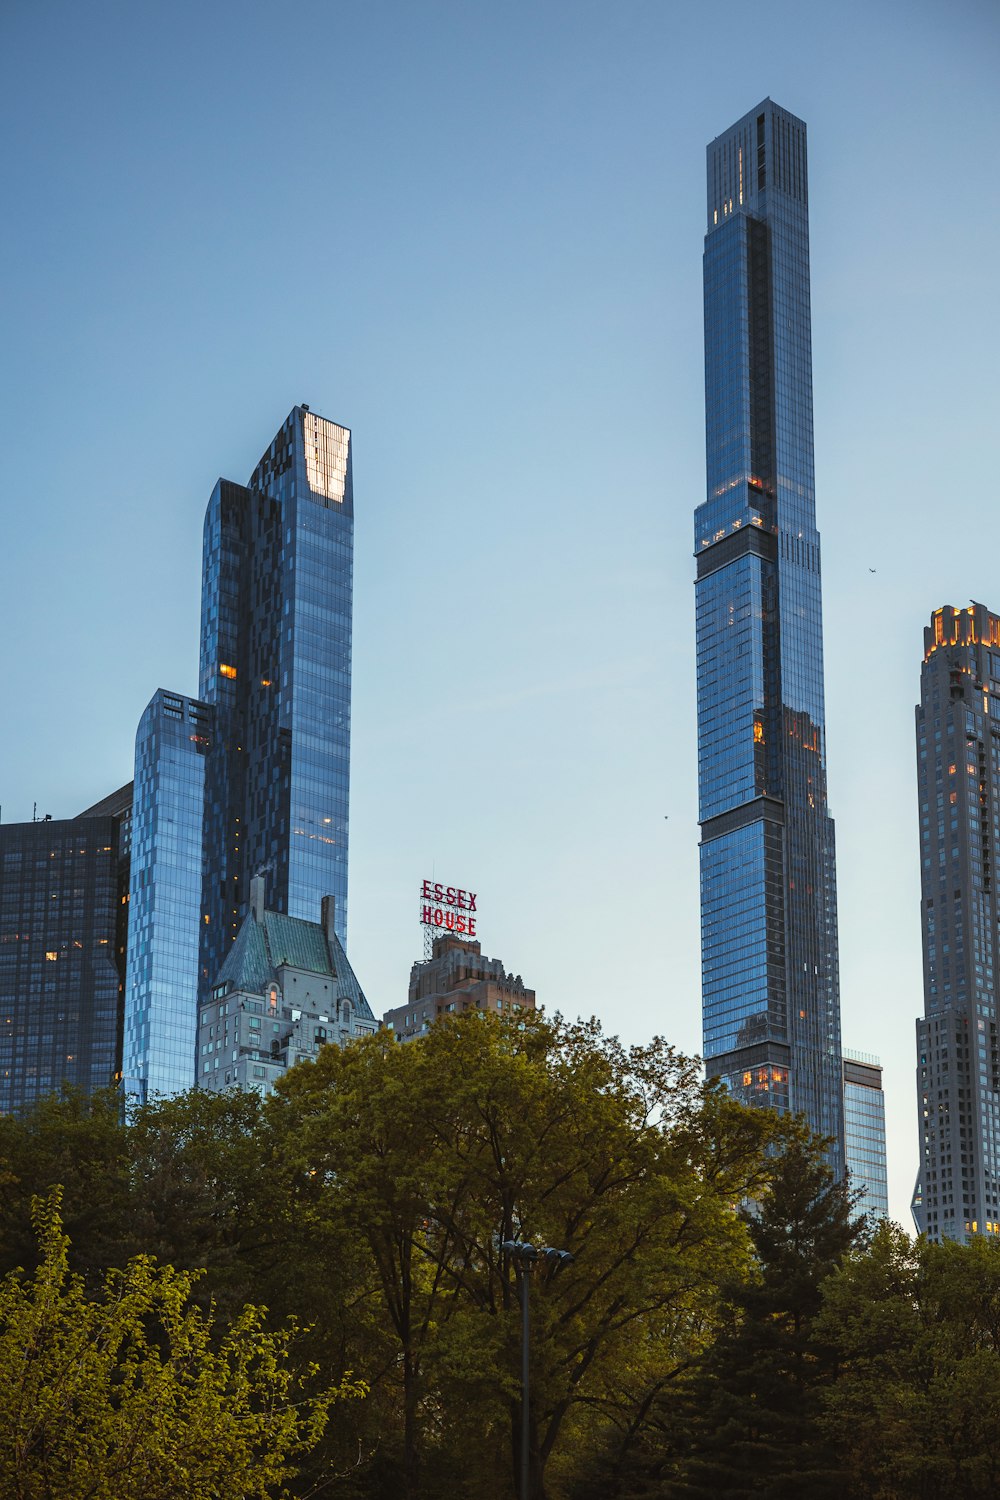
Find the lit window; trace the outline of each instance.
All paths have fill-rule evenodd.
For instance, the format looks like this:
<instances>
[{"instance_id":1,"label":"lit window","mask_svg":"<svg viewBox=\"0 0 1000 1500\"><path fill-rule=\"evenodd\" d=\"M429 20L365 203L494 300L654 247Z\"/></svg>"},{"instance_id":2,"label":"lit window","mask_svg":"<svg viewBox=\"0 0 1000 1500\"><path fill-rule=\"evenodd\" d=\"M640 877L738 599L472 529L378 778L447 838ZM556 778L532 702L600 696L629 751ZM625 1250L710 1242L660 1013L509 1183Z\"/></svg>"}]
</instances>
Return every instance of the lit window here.
<instances>
[{"instance_id":1,"label":"lit window","mask_svg":"<svg viewBox=\"0 0 1000 1500\"><path fill-rule=\"evenodd\" d=\"M220 664L220 675L229 679L235 679L237 675L237 670L234 666L227 664Z\"/></svg>"},{"instance_id":2,"label":"lit window","mask_svg":"<svg viewBox=\"0 0 1000 1500\"><path fill-rule=\"evenodd\" d=\"M303 424L307 483L312 491L341 504L346 496L346 477L349 442L348 430L310 413L304 415Z\"/></svg>"},{"instance_id":3,"label":"lit window","mask_svg":"<svg viewBox=\"0 0 1000 1500\"><path fill-rule=\"evenodd\" d=\"M45 952L45 957L47 961L56 961L58 956L56 951L50 951Z\"/></svg>"}]
</instances>

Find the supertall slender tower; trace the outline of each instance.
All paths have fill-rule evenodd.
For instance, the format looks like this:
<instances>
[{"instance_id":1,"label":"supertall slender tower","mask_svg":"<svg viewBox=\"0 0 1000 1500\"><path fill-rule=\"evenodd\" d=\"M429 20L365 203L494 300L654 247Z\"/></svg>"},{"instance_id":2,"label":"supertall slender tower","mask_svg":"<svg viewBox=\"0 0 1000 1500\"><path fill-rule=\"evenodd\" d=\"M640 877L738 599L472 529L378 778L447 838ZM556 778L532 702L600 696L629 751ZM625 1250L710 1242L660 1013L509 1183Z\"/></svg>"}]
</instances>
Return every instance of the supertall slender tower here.
<instances>
[{"instance_id":1,"label":"supertall slender tower","mask_svg":"<svg viewBox=\"0 0 1000 1500\"><path fill-rule=\"evenodd\" d=\"M815 1130L834 1139L830 1162L842 1176L844 1134L833 823L827 805L819 534L815 525L806 135L804 123L767 99L708 146L708 218L704 253L707 497L695 512L704 1053L707 1067L745 1101L805 1114Z\"/></svg>"},{"instance_id":2,"label":"supertall slender tower","mask_svg":"<svg viewBox=\"0 0 1000 1500\"><path fill-rule=\"evenodd\" d=\"M964 609L939 608L925 629L920 703L916 711L925 1015L917 1021L917 1076L921 1166L912 1209L917 1227L934 1240L963 1240L974 1235L1000 1235L1000 1038L998 1034L997 984L1000 979L1000 938L997 875L1000 840L1000 617L976 603Z\"/></svg>"}]
</instances>

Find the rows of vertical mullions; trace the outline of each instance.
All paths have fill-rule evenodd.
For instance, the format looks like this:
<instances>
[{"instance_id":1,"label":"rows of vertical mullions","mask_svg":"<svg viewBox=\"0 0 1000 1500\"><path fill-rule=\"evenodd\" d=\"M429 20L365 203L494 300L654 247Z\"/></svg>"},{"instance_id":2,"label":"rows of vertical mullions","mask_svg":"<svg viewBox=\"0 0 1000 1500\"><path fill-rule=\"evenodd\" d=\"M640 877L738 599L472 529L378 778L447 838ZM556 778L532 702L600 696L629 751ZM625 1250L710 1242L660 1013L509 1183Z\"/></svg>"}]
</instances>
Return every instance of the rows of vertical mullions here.
<instances>
[{"instance_id":1,"label":"rows of vertical mullions","mask_svg":"<svg viewBox=\"0 0 1000 1500\"><path fill-rule=\"evenodd\" d=\"M696 513L700 818L702 825L703 996L706 1063L748 1101L805 1112L814 1127L832 1138L831 1161L839 1175L843 1168L843 1080L840 1038L834 840L826 789L819 547L814 510L805 127L768 100L709 146L709 211L705 253L707 499ZM737 540L748 526L777 536L774 558ZM725 826L743 809L738 828Z\"/></svg>"},{"instance_id":2,"label":"rows of vertical mullions","mask_svg":"<svg viewBox=\"0 0 1000 1500\"><path fill-rule=\"evenodd\" d=\"M207 996L246 914L250 879L262 876L269 909L312 920L324 896L333 898L338 939L346 940L352 611L353 505L349 430L296 406L244 486L220 480L209 501L204 532L200 674L203 703L159 693L137 738L136 839L142 858L133 864L132 910L140 917L129 940L129 976L126 986L126 1045L130 1091L172 1093L194 1082L196 998ZM188 868L183 880L166 855L183 844Z\"/></svg>"},{"instance_id":3,"label":"rows of vertical mullions","mask_svg":"<svg viewBox=\"0 0 1000 1500\"><path fill-rule=\"evenodd\" d=\"M0 1114L17 1112L67 1085L87 1091L111 1086L119 1052L120 995L124 976L122 953L127 877L127 808L112 813L0 826Z\"/></svg>"},{"instance_id":4,"label":"rows of vertical mullions","mask_svg":"<svg viewBox=\"0 0 1000 1500\"><path fill-rule=\"evenodd\" d=\"M998 1034L997 986L1000 981L1000 941L995 873L1000 855L1000 728L994 715L1000 695L1000 619L978 604L963 610L936 610L926 634L916 726L920 829L925 1014L917 1022L917 1084L920 1113L920 1170L912 1209L918 1227L934 1239L963 1239L975 1234L1000 1235L1000 1038Z\"/></svg>"}]
</instances>

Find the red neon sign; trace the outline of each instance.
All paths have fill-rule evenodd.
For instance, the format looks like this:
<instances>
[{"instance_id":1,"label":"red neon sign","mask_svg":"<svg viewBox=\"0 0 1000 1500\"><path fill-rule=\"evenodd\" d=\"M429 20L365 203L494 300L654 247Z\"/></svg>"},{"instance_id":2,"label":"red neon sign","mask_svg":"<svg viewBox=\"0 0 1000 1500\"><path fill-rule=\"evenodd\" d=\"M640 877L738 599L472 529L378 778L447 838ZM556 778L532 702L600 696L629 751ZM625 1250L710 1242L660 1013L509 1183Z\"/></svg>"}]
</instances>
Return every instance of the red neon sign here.
<instances>
[{"instance_id":1,"label":"red neon sign","mask_svg":"<svg viewBox=\"0 0 1000 1500\"><path fill-rule=\"evenodd\" d=\"M424 879L421 886L421 925L472 937L476 936L477 918L470 914L477 912L477 898L476 893Z\"/></svg>"}]
</instances>

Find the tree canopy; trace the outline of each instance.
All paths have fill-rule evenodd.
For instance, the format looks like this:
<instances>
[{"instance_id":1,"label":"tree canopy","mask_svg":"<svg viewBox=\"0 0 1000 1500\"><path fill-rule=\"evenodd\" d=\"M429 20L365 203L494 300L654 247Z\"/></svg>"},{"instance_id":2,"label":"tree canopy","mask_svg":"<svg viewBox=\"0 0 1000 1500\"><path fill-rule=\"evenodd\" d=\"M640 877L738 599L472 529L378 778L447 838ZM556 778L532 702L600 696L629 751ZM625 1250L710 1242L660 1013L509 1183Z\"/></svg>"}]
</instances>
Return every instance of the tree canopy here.
<instances>
[{"instance_id":1,"label":"tree canopy","mask_svg":"<svg viewBox=\"0 0 1000 1500\"><path fill-rule=\"evenodd\" d=\"M519 1453L518 1296L515 1271L500 1247L506 1239L525 1238L572 1252L574 1263L564 1275L532 1285L531 1460L533 1494L543 1496L549 1466L567 1483L600 1427L619 1422L705 1334L722 1275L737 1276L749 1257L746 1228L733 1206L769 1174L766 1146L776 1128L773 1116L748 1113L699 1083L696 1067L661 1041L627 1050L594 1023L571 1025L538 1017L506 1023L477 1015L434 1028L419 1045L400 1046L385 1032L344 1050L326 1049L315 1066L286 1074L275 1103L303 1214L355 1232L365 1244L370 1271L368 1315L380 1330L385 1384L395 1384L403 1419L398 1468L403 1494L416 1494L422 1472L444 1492L453 1482L448 1454L483 1464L479 1493L510 1494ZM511 1477L497 1490L495 1476L506 1469Z\"/></svg>"},{"instance_id":2,"label":"tree canopy","mask_svg":"<svg viewBox=\"0 0 1000 1500\"><path fill-rule=\"evenodd\" d=\"M3 1283L5 1328L24 1330L45 1302L62 1331L21 1367L8 1347L0 1373L13 1390L30 1367L39 1411L61 1378L48 1353L76 1348L91 1392L70 1402L96 1432L95 1474L111 1471L111 1422L145 1409L177 1435L156 1449L159 1480L183 1466L201 1482L210 1460L207 1434L272 1456L240 1494L328 1494L342 1500L516 1500L521 1420L519 1272L502 1247L517 1238L571 1252L570 1266L531 1277L529 1456L532 1500L660 1500L721 1494L875 1499L992 1493L998 1478L1000 1252L990 1245L930 1246L889 1227L869 1239L803 1123L741 1106L662 1040L626 1048L596 1025L526 1014L508 1017L455 1016L409 1046L377 1033L288 1071L273 1095L191 1093L142 1107L125 1124L116 1097L50 1099L24 1117L0 1119L0 1273L28 1267ZM31 1201L59 1182L68 1237L45 1208L36 1249ZM296 1411L296 1425L260 1428L261 1379L270 1371L273 1411ZM322 1422L331 1394L354 1393L363 1378L365 1399L338 1402L335 1421ZM69 1463L49 1420L44 1448ZM116 1308L119 1333L96 1337ZM23 1432L4 1453L25 1452Z\"/></svg>"},{"instance_id":3,"label":"tree canopy","mask_svg":"<svg viewBox=\"0 0 1000 1500\"><path fill-rule=\"evenodd\" d=\"M300 1404L296 1398L301 1380L290 1363L291 1330L267 1331L259 1308L244 1306L217 1340L212 1317L190 1303L193 1276L140 1256L107 1273L101 1294L92 1298L68 1267L68 1238L62 1233L58 1191L33 1204L41 1259L28 1282L10 1271L0 1285L0 1491L11 1500L247 1500L285 1494L299 1458L319 1441L334 1398L363 1394L361 1386L344 1381Z\"/></svg>"},{"instance_id":4,"label":"tree canopy","mask_svg":"<svg viewBox=\"0 0 1000 1500\"><path fill-rule=\"evenodd\" d=\"M824 1422L856 1496L870 1500L931 1500L951 1494L982 1500L1000 1493L1000 1244L976 1237L967 1245L910 1240L896 1225L886 1224L878 1229L869 1252L852 1255L825 1284L821 1331L837 1352L842 1368L827 1397Z\"/></svg>"}]
</instances>

